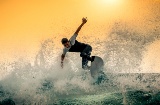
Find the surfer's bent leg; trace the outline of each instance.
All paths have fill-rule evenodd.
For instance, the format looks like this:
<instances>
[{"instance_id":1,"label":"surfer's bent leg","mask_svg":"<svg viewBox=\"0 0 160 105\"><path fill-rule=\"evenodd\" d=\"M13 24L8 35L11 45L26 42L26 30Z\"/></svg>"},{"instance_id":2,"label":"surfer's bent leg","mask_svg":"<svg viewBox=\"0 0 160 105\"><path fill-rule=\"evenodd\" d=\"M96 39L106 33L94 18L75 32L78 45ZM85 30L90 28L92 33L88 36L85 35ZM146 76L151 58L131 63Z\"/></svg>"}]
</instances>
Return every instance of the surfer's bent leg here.
<instances>
[{"instance_id":1,"label":"surfer's bent leg","mask_svg":"<svg viewBox=\"0 0 160 105\"><path fill-rule=\"evenodd\" d=\"M88 62L88 59L90 62L91 59L90 54L91 56L92 47L89 45L87 45L85 49L84 48L83 53L82 51L80 55L82 58L82 68L85 69L88 65L87 66Z\"/></svg>"}]
</instances>

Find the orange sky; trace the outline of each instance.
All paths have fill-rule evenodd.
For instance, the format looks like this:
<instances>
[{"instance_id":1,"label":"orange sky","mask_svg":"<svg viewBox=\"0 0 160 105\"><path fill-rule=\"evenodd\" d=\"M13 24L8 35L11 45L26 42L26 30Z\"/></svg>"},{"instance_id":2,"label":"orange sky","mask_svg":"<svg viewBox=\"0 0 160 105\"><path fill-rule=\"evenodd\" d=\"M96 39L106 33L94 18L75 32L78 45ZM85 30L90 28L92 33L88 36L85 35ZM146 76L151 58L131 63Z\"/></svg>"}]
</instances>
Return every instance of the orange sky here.
<instances>
[{"instance_id":1,"label":"orange sky","mask_svg":"<svg viewBox=\"0 0 160 105\"><path fill-rule=\"evenodd\" d=\"M107 27L109 27L109 23L114 23L114 20L129 20L140 18L138 19L143 19L149 11L145 8L150 4L149 0L139 2L139 0L82 0L1 0L0 3L0 50L1 56L0 54L1 59L8 57L11 57L25 55L26 53L31 54L34 52L38 51L41 41L48 38L52 38L57 37L54 41L57 45L61 45L60 40L63 37L70 37L74 32L78 26L81 22L81 17L87 16L89 20L85 27L81 30L84 30L80 32L81 36L80 38L85 35L94 34L105 35L107 32ZM151 0L158 2L158 0Z\"/></svg>"}]
</instances>

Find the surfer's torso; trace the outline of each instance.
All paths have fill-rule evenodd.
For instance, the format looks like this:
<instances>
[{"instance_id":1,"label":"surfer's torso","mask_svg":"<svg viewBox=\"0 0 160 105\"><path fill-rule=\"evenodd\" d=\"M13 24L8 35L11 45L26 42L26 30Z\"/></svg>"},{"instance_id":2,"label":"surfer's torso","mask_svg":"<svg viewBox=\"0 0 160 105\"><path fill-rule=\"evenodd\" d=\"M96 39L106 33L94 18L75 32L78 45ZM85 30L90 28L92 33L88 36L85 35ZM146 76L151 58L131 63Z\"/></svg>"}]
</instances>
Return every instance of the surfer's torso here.
<instances>
[{"instance_id":1,"label":"surfer's torso","mask_svg":"<svg viewBox=\"0 0 160 105\"><path fill-rule=\"evenodd\" d=\"M69 41L71 46L68 48L64 47L63 52L63 54L66 54L68 52L82 52L85 48L85 47L88 45L80 42L79 42L76 40L77 34L74 34L70 39Z\"/></svg>"},{"instance_id":2,"label":"surfer's torso","mask_svg":"<svg viewBox=\"0 0 160 105\"><path fill-rule=\"evenodd\" d=\"M87 45L83 43L79 42L76 40L75 39L75 44L70 46L72 47L69 49L69 52L82 52L85 48Z\"/></svg>"}]
</instances>

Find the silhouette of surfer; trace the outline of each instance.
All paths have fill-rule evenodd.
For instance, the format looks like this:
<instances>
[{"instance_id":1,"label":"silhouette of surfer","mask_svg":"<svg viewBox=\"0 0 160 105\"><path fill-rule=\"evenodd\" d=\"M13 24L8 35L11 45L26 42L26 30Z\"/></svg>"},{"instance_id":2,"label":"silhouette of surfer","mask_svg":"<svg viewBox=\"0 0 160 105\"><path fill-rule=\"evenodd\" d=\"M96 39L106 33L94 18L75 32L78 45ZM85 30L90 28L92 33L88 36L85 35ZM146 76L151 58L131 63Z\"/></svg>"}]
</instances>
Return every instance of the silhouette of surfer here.
<instances>
[{"instance_id":1,"label":"silhouette of surfer","mask_svg":"<svg viewBox=\"0 0 160 105\"><path fill-rule=\"evenodd\" d=\"M92 47L88 44L82 43L76 40L76 36L77 37L79 32L84 24L86 24L87 20L87 18L82 18L82 22L81 24L77 29L73 35L69 40L66 38L62 38L62 39L61 41L64 47L63 50L63 54L61 56L61 67L63 67L63 61L67 52L80 52L80 57L82 57L82 68L85 69L89 69L88 62L89 61L91 61L92 62L94 58L95 57L90 57L92 49Z\"/></svg>"}]
</instances>

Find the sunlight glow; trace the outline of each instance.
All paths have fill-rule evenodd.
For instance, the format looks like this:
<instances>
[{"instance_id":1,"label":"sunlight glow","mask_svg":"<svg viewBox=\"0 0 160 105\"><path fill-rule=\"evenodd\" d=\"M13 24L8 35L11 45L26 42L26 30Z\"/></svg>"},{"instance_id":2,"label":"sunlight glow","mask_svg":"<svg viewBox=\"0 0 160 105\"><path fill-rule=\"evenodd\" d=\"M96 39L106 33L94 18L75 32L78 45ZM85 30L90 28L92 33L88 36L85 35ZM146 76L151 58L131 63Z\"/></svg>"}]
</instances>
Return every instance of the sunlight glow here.
<instances>
[{"instance_id":1,"label":"sunlight glow","mask_svg":"<svg viewBox=\"0 0 160 105\"><path fill-rule=\"evenodd\" d=\"M101 0L102 3L106 3L112 5L116 4L120 2L120 0Z\"/></svg>"},{"instance_id":2,"label":"sunlight glow","mask_svg":"<svg viewBox=\"0 0 160 105\"><path fill-rule=\"evenodd\" d=\"M94 0L94 2L98 7L102 7L103 9L103 7L114 8L119 8L117 7L122 6L122 3L123 5L125 0Z\"/></svg>"}]
</instances>

